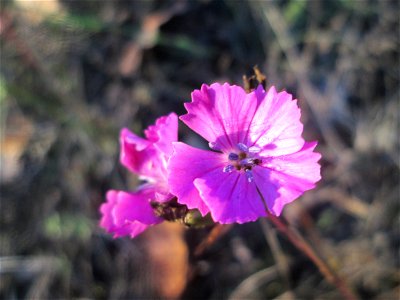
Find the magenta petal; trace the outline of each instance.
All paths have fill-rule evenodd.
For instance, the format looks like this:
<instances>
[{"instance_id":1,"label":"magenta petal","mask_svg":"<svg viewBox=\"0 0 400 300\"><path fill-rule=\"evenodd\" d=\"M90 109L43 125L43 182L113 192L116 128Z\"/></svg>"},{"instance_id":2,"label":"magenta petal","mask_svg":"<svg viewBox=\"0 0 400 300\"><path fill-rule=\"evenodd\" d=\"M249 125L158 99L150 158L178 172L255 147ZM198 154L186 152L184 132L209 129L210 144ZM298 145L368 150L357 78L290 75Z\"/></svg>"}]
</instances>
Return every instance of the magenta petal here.
<instances>
[{"instance_id":1,"label":"magenta petal","mask_svg":"<svg viewBox=\"0 0 400 300\"><path fill-rule=\"evenodd\" d=\"M118 202L118 196L119 192L111 190L106 194L107 202L101 205L100 210L102 216L100 222L100 227L104 228L107 232L113 234L113 238L130 235L132 237L136 236L145 230L148 226L138 222L129 224L125 224L122 226L116 226L113 214L114 215L113 211Z\"/></svg>"},{"instance_id":2,"label":"magenta petal","mask_svg":"<svg viewBox=\"0 0 400 300\"><path fill-rule=\"evenodd\" d=\"M146 230L151 225L147 225L139 222L134 221L129 224L127 224L127 226L129 229L129 236L132 238L134 238ZM115 236L118 237L122 235L120 235Z\"/></svg>"},{"instance_id":3,"label":"magenta petal","mask_svg":"<svg viewBox=\"0 0 400 300\"><path fill-rule=\"evenodd\" d=\"M164 203L170 201L175 196L170 193L158 191L155 194L155 201L159 203Z\"/></svg>"},{"instance_id":4,"label":"magenta petal","mask_svg":"<svg viewBox=\"0 0 400 300\"><path fill-rule=\"evenodd\" d=\"M171 191L171 193L177 196L179 203L187 205L189 209L193 209L197 208L204 215L208 213L209 209L204 203L193 183L195 179L215 169L221 170L222 172L226 159L223 154L194 148L183 143L178 142L173 144L174 148L174 153L169 160L168 173L168 181Z\"/></svg>"},{"instance_id":5,"label":"magenta petal","mask_svg":"<svg viewBox=\"0 0 400 300\"><path fill-rule=\"evenodd\" d=\"M314 183L320 180L320 166L318 162L321 157L321 153L313 152L318 142L305 142L301 150L291 154L275 157L271 157L270 160L267 160L264 165L269 168L279 173L283 173L288 175Z\"/></svg>"},{"instance_id":6,"label":"magenta petal","mask_svg":"<svg viewBox=\"0 0 400 300\"><path fill-rule=\"evenodd\" d=\"M178 138L178 118L175 113L171 113L167 116L164 116L157 119L155 125L151 125L145 130L145 134L149 141L153 142L155 147L161 152L168 156L172 155L173 148L172 147L172 142L176 142Z\"/></svg>"},{"instance_id":7,"label":"magenta petal","mask_svg":"<svg viewBox=\"0 0 400 300\"><path fill-rule=\"evenodd\" d=\"M282 209L285 204L290 203L286 199L281 197L282 196L279 192L280 187L279 182L272 180L271 175L271 170L266 168L258 167L253 170L254 182L262 196L262 198L269 212L275 215L280 215Z\"/></svg>"},{"instance_id":8,"label":"magenta petal","mask_svg":"<svg viewBox=\"0 0 400 300\"><path fill-rule=\"evenodd\" d=\"M255 181L267 204L269 211L276 216L280 215L285 205L290 203L297 199L300 196L307 190L313 188L316 184L310 184L291 177L285 174L275 173L261 168L254 172ZM273 197L271 194L271 185L275 185L275 194ZM268 182L267 184L259 183L261 182Z\"/></svg>"},{"instance_id":9,"label":"magenta petal","mask_svg":"<svg viewBox=\"0 0 400 300\"><path fill-rule=\"evenodd\" d=\"M100 226L108 232L113 234L114 238L128 235L133 238L142 232L152 224L161 222L161 219L157 218L152 211L149 211L150 206L149 201L141 195L138 199L138 195L126 193L126 192L110 190L106 195L107 201L99 208L102 215ZM134 219L137 215L140 215L138 220ZM138 204L137 206L132 206L133 203ZM147 224L140 222L144 220Z\"/></svg>"},{"instance_id":10,"label":"magenta petal","mask_svg":"<svg viewBox=\"0 0 400 300\"><path fill-rule=\"evenodd\" d=\"M100 221L100 226L109 232L113 232L116 229L112 215L112 211L117 201L117 196L118 192L113 190L109 190L111 191L108 191L106 196L107 202L103 203L100 208L100 211L102 215L102 217Z\"/></svg>"},{"instance_id":11,"label":"magenta petal","mask_svg":"<svg viewBox=\"0 0 400 300\"><path fill-rule=\"evenodd\" d=\"M129 145L133 146L136 151L142 151L151 145L151 142L138 136L130 131L129 129L125 128L124 127L121 131L120 136L121 140L125 142Z\"/></svg>"},{"instance_id":12,"label":"magenta petal","mask_svg":"<svg viewBox=\"0 0 400 300\"><path fill-rule=\"evenodd\" d=\"M120 138L121 151L120 156L120 160L122 164L131 171L153 181L162 182L166 181L167 172L166 167L168 158L172 153L172 142L177 140L178 119L176 114L172 113L167 116L163 116L156 120L156 123L145 130L146 139L139 137L125 128L121 131Z\"/></svg>"},{"instance_id":13,"label":"magenta petal","mask_svg":"<svg viewBox=\"0 0 400 300\"><path fill-rule=\"evenodd\" d=\"M255 91L257 99L259 99L259 105L255 113L249 132L249 137L251 141L259 147L264 148L260 154L263 156L277 156L296 152L302 148L304 141L301 135L303 130L303 126L300 120L301 113L296 100L292 100L292 96L285 91L277 93L274 87L271 87L266 94L261 88Z\"/></svg>"},{"instance_id":14,"label":"magenta petal","mask_svg":"<svg viewBox=\"0 0 400 300\"><path fill-rule=\"evenodd\" d=\"M257 104L254 93L247 94L240 86L231 86L226 83L222 85L215 83L210 86L202 85L201 90L195 90L192 94L192 103L184 103L188 113L179 118L193 130L210 142L215 143L217 148L229 150L230 149L236 149L236 145L240 142L246 142L247 132L253 117Z\"/></svg>"},{"instance_id":15,"label":"magenta petal","mask_svg":"<svg viewBox=\"0 0 400 300\"><path fill-rule=\"evenodd\" d=\"M118 201L114 208L113 213L114 221L117 226L122 226L130 222L139 222L148 225L159 223L162 220L156 216L150 204L150 200L154 199L155 192L152 188L147 188L134 193L129 193L121 191L118 194Z\"/></svg>"},{"instance_id":16,"label":"magenta petal","mask_svg":"<svg viewBox=\"0 0 400 300\"><path fill-rule=\"evenodd\" d=\"M282 210L285 205L295 200L306 191L315 187L316 182L320 180L320 166L317 161L321 158L321 154L313 152L317 142L306 142L301 150L295 153L279 157L275 157L263 165L268 167L261 167L254 170L255 181L262 192L264 196L268 198L267 204L271 212L278 216L280 215ZM278 194L276 198L269 197L271 193L267 186L263 185L262 182L272 182L277 188Z\"/></svg>"},{"instance_id":17,"label":"magenta petal","mask_svg":"<svg viewBox=\"0 0 400 300\"><path fill-rule=\"evenodd\" d=\"M229 173L224 173L218 170L214 170L203 177L196 179L194 183L200 194L209 208L214 221L225 224L230 223L243 223L257 220L259 217L266 216L265 207L254 183L249 183L244 173L235 172Z\"/></svg>"},{"instance_id":18,"label":"magenta petal","mask_svg":"<svg viewBox=\"0 0 400 300\"><path fill-rule=\"evenodd\" d=\"M144 176L152 176L154 172L153 167L154 166L162 165L161 160L156 150L152 145L152 143L144 139L137 136L125 128L121 130L120 139L121 150L120 154L120 158L121 164L127 168L134 173L137 173Z\"/></svg>"}]
</instances>

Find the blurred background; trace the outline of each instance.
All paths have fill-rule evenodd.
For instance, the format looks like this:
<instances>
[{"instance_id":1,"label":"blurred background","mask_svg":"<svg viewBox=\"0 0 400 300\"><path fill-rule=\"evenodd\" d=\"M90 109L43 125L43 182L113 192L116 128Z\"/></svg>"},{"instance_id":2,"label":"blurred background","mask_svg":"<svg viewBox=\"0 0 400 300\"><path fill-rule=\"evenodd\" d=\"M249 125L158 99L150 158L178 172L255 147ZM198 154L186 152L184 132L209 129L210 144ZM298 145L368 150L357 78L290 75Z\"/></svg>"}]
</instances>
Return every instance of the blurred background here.
<instances>
[{"instance_id":1,"label":"blurred background","mask_svg":"<svg viewBox=\"0 0 400 300\"><path fill-rule=\"evenodd\" d=\"M301 232L340 276L364 299L400 299L399 227L399 38L399 1L314 0L310 1L171 1L128 1L2 0L0 19L1 60L0 71L1 173L0 231L0 299L94 298L101 299L335 299L342 298L335 288L324 279L314 265L282 236L266 220L223 228L218 237L202 251L196 251L212 229L188 229L179 224L167 223L152 228L134 240L127 238L114 240L99 227L99 208L108 189L134 189L138 179L119 165L118 131L125 126L138 134L158 117L173 111L183 115L183 102L190 101L190 93L203 83L226 82L242 85L242 75L252 75L252 66L257 65L267 75L267 86L275 85L278 90L285 89L299 99L306 140L319 140L323 178L316 188L285 208L284 217ZM204 143L181 123L179 131L181 140L198 146Z\"/></svg>"}]
</instances>

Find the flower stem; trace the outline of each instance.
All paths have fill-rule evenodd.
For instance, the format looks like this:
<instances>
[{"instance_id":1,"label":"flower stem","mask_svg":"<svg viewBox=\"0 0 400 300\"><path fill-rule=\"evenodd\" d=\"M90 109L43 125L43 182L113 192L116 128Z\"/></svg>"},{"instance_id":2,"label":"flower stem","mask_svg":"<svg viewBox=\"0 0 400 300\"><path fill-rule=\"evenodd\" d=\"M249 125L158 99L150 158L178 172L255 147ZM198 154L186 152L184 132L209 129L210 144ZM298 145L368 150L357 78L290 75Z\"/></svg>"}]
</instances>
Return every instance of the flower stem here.
<instances>
[{"instance_id":1,"label":"flower stem","mask_svg":"<svg viewBox=\"0 0 400 300\"><path fill-rule=\"evenodd\" d=\"M296 231L292 229L285 223L277 217L273 215L267 210L267 214L270 221L275 225L277 229L287 237L291 243L306 255L318 268L321 273L326 279L329 282L336 286L346 300L354 300L358 299L358 298L343 279L338 276L330 267L316 252L306 240Z\"/></svg>"}]
</instances>

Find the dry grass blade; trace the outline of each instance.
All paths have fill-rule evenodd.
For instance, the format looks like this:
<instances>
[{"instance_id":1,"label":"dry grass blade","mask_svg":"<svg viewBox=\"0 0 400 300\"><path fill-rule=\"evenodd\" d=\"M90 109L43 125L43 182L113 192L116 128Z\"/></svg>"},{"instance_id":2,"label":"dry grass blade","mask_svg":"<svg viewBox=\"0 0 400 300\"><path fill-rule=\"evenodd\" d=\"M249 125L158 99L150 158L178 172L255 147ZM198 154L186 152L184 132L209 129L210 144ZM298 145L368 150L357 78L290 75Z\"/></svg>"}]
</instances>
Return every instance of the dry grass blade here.
<instances>
[{"instance_id":1,"label":"dry grass blade","mask_svg":"<svg viewBox=\"0 0 400 300\"><path fill-rule=\"evenodd\" d=\"M289 270L289 262L278 241L275 229L274 229L264 218L260 219L260 224L265 237L269 245L275 260L277 264L278 269L281 276L285 281L286 285L286 289L289 290L291 286Z\"/></svg>"},{"instance_id":2,"label":"dry grass blade","mask_svg":"<svg viewBox=\"0 0 400 300\"><path fill-rule=\"evenodd\" d=\"M354 300L358 299L357 295L352 291L345 280L337 275L327 263L317 253L297 231L291 228L276 216L269 214L269 219L276 226L278 230L282 233L289 239L291 243L304 253L308 258L312 260L319 270L329 282L336 286L336 287L341 293L344 298L350 300Z\"/></svg>"},{"instance_id":3,"label":"dry grass blade","mask_svg":"<svg viewBox=\"0 0 400 300\"><path fill-rule=\"evenodd\" d=\"M316 191L316 197L321 198L325 198L329 200L334 205L338 207L348 213L356 217L361 219L365 219L369 216L370 206L358 198L354 196L349 195L342 191L338 189L332 188L324 188Z\"/></svg>"},{"instance_id":4,"label":"dry grass blade","mask_svg":"<svg viewBox=\"0 0 400 300\"><path fill-rule=\"evenodd\" d=\"M290 36L287 24L286 24L282 15L273 2L269 1L270 2L253 2L252 4L253 10L263 17L270 26L274 32L279 45L284 53L295 77L299 85L300 91L309 107L318 126L330 148L334 150L337 155L345 148L343 142L333 129L328 123L324 120L327 114L329 105L319 100L327 98L313 88L309 80L307 71L311 67L306 63L310 60L303 55L300 55L297 50L293 47L293 38Z\"/></svg>"},{"instance_id":5,"label":"dry grass blade","mask_svg":"<svg viewBox=\"0 0 400 300\"><path fill-rule=\"evenodd\" d=\"M231 294L228 299L230 300L243 299L248 299L251 293L258 289L261 286L269 283L274 280L278 277L278 271L276 265L268 268L264 269L253 274L244 280Z\"/></svg>"}]
</instances>

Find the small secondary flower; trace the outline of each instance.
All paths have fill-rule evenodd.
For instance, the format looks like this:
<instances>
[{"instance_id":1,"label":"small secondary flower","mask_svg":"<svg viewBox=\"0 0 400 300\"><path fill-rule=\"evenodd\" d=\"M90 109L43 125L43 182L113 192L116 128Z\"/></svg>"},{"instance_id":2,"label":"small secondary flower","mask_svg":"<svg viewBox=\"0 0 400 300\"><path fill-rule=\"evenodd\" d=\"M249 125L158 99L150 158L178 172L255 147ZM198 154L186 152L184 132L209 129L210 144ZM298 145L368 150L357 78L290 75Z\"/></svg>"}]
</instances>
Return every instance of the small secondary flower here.
<instances>
[{"instance_id":1,"label":"small secondary flower","mask_svg":"<svg viewBox=\"0 0 400 300\"><path fill-rule=\"evenodd\" d=\"M222 223L242 223L252 221L269 213L279 216L284 206L297 198L306 191L315 187L315 183L320 179L320 154L313 152L317 142L305 142L302 136L303 126L299 119L301 114L296 100L292 100L292 96L286 92L277 92L273 86L267 92L260 86L248 95L241 87L215 83L210 86L202 85L201 90L195 90L192 94L192 102L184 104L188 113L180 117L183 122L209 142L210 151L197 149L180 142L173 143L174 152L168 165L170 191L178 197L178 202L187 205L189 209L196 208L204 215L210 212L214 221Z\"/></svg>"},{"instance_id":2,"label":"small secondary flower","mask_svg":"<svg viewBox=\"0 0 400 300\"><path fill-rule=\"evenodd\" d=\"M151 204L152 201L163 203L172 199L173 195L170 193L167 181L167 162L173 151L172 142L177 141L178 120L176 114L172 113L157 119L155 124L148 127L144 132L145 138L139 137L125 128L121 130L120 139L121 150L120 155L120 160L123 165L132 172L139 175L146 183L142 185L134 192L130 192L111 190L106 195L107 202L100 207L100 211L102 215L100 226L116 237L124 236L128 235L132 237L136 236L152 225L162 222L164 220L156 215Z\"/></svg>"},{"instance_id":3,"label":"small secondary flower","mask_svg":"<svg viewBox=\"0 0 400 300\"><path fill-rule=\"evenodd\" d=\"M100 211L102 215L100 226L108 232L113 234L114 238L128 235L132 237L136 237L150 226L162 222L162 219L155 215L149 202L154 196L154 191L151 187L141 187L140 191L130 192L111 190L107 192L106 196L107 202L100 207Z\"/></svg>"}]
</instances>

